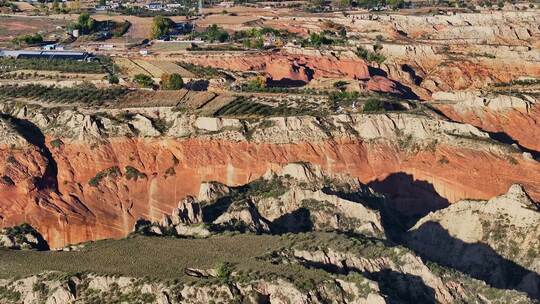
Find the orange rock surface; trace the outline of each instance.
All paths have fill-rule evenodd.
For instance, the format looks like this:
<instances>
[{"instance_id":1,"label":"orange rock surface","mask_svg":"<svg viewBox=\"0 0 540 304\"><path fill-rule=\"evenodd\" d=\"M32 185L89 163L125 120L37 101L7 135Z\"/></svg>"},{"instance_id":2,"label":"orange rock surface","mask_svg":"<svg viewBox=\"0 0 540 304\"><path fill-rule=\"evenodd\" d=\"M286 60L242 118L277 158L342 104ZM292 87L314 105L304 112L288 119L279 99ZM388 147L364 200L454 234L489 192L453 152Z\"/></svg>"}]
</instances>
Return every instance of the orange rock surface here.
<instances>
[{"instance_id":1,"label":"orange rock surface","mask_svg":"<svg viewBox=\"0 0 540 304\"><path fill-rule=\"evenodd\" d=\"M224 60L220 57L214 56L202 56L189 58L188 60L193 63L205 66L211 66L236 71L259 71L266 72L276 80L280 80L281 78L291 76L290 73L292 69L296 78L308 69L312 71L311 78L328 78L345 77L351 79L362 79L366 80L370 78L368 67L365 61L358 59L343 58L339 59L335 57L319 56L294 55L290 54L275 54L271 55L265 54L259 54L247 57L232 56ZM302 70L298 69L302 66Z\"/></svg>"},{"instance_id":2,"label":"orange rock surface","mask_svg":"<svg viewBox=\"0 0 540 304\"><path fill-rule=\"evenodd\" d=\"M123 237L131 231L137 218L160 219L163 213L169 214L181 198L187 195L197 195L201 181L217 181L230 185L244 184L259 177L269 169L280 167L288 162L303 161L318 164L330 172L348 173L379 190L383 190L396 198L402 211L411 214L439 208L444 204L464 198L486 199L505 192L512 183L522 183L533 198L540 199L540 163L523 159L518 153L510 159L488 152L440 145L434 150L407 153L390 144L335 141L289 144L262 144L226 141L119 138L110 140L109 144L90 146L84 142L67 143L58 148L50 147L58 172L56 176L46 176L47 183L38 188L32 185L45 174L50 163L35 150L14 150L4 147L0 149L0 163L4 164L3 172L14 172L14 185L2 184L0 188L0 219L3 227L27 222L37 228L53 248L89 240ZM96 187L88 182L100 172L115 166L120 169L121 175L103 177ZM147 176L135 179L126 174L126 166L132 166Z\"/></svg>"},{"instance_id":3,"label":"orange rock surface","mask_svg":"<svg viewBox=\"0 0 540 304\"><path fill-rule=\"evenodd\" d=\"M438 105L437 108L443 112L446 116L455 121L471 124L484 130L491 132L500 132L505 133L524 147L536 151L540 151L540 106L537 105L533 106L527 111L516 109L510 109L502 111L494 111L486 108L478 109L460 109L459 111L451 105Z\"/></svg>"}]
</instances>

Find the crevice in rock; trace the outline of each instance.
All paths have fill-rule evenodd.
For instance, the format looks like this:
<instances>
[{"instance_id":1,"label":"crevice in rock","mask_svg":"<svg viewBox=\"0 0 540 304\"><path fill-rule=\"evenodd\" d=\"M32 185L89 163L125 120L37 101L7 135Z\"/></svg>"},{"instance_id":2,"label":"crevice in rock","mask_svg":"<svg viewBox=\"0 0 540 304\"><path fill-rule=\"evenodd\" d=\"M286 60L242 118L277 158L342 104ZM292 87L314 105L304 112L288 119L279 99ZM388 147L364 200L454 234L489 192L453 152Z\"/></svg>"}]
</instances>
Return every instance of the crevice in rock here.
<instances>
[{"instance_id":1,"label":"crevice in rock","mask_svg":"<svg viewBox=\"0 0 540 304\"><path fill-rule=\"evenodd\" d=\"M5 114L0 114L0 118L8 119L13 125L16 131L20 133L25 139L27 141L38 148L40 153L47 161L47 165L44 173L41 179L36 184L39 190L43 190L47 189L58 193L58 178L57 180L58 171L57 164L51 152L45 142L45 137L40 128L29 120L21 119Z\"/></svg>"},{"instance_id":2,"label":"crevice in rock","mask_svg":"<svg viewBox=\"0 0 540 304\"><path fill-rule=\"evenodd\" d=\"M502 144L512 146L516 146L520 151L525 152L530 154L535 161L540 161L540 151L533 150L523 146L515 139L505 132L494 132L488 131L478 126L474 126L489 135L490 139ZM444 118L450 122L463 124L463 122L453 120L441 111L435 107L428 104L425 104L428 108Z\"/></svg>"}]
</instances>

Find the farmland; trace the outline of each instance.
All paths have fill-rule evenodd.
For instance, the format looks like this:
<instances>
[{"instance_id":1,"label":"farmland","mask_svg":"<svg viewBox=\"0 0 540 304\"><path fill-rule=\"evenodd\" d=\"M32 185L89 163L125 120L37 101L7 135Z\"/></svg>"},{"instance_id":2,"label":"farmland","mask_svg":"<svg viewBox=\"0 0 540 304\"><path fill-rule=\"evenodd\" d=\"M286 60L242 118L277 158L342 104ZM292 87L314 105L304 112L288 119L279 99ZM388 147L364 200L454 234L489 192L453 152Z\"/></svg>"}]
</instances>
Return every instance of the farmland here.
<instances>
[{"instance_id":1,"label":"farmland","mask_svg":"<svg viewBox=\"0 0 540 304\"><path fill-rule=\"evenodd\" d=\"M179 74L183 77L188 78L193 78L194 76L192 73L180 66L170 61L150 60L139 59L117 58L115 61L122 71L131 78L132 77L138 74L145 74L150 76L154 78L160 78L164 74L171 74L175 73Z\"/></svg>"}]
</instances>

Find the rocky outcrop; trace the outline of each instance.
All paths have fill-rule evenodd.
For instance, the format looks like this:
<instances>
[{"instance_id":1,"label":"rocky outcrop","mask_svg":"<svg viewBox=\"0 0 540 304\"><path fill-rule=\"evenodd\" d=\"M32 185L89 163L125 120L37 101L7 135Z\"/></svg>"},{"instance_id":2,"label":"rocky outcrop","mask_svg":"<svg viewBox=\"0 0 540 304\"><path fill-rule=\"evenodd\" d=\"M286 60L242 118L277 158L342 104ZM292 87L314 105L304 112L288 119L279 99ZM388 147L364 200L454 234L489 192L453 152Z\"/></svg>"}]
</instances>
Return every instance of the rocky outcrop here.
<instances>
[{"instance_id":1,"label":"rocky outcrop","mask_svg":"<svg viewBox=\"0 0 540 304\"><path fill-rule=\"evenodd\" d=\"M368 208L365 202L343 199L338 196L353 193L358 197L364 195L366 199L376 196L373 190L363 185L356 179L347 175L331 175L323 171L321 167L303 163L291 163L276 171L270 170L260 179L239 187L230 188L217 182L202 182L200 194L205 200L200 204L193 198L188 196L179 203L179 208L174 209L171 216L165 214L159 223L143 221L136 225L135 231L145 234L163 235L176 231L177 236L197 236L202 237L210 235L210 231L200 224L204 221L214 231L232 230L244 232L248 231L257 233L327 231L337 231L355 233L384 238L385 232L378 211ZM324 188L336 193L324 193Z\"/></svg>"},{"instance_id":2,"label":"rocky outcrop","mask_svg":"<svg viewBox=\"0 0 540 304\"><path fill-rule=\"evenodd\" d=\"M183 58L192 63L204 66L208 66L240 72L246 72L250 71L259 72L266 76L270 85L275 86L299 86L309 84L312 80L327 79L345 79L357 81L366 89L370 91L408 96L408 91L397 82L386 77L371 72L370 67L364 59L358 57L351 52L341 52L337 55L329 52L307 52L299 48L289 48L283 52L276 54L261 53L249 57L230 55L225 61L222 56L209 55Z\"/></svg>"},{"instance_id":3,"label":"rocky outcrop","mask_svg":"<svg viewBox=\"0 0 540 304\"><path fill-rule=\"evenodd\" d=\"M216 182L202 182L199 189L199 194L197 198L200 201L213 201L221 197L225 196L230 193L229 187L228 187L223 184Z\"/></svg>"},{"instance_id":4,"label":"rocky outcrop","mask_svg":"<svg viewBox=\"0 0 540 304\"><path fill-rule=\"evenodd\" d=\"M200 204L192 197L189 196L179 202L178 208L174 209L172 214L171 219L172 224L181 224L179 223L188 224L197 224L202 222L202 212Z\"/></svg>"},{"instance_id":5,"label":"rocky outcrop","mask_svg":"<svg viewBox=\"0 0 540 304\"><path fill-rule=\"evenodd\" d=\"M520 96L496 95L488 95L477 92L456 92L454 93L442 93L434 95L436 103L434 106L451 119L455 121L470 124L487 131L500 134L501 137L506 137L506 140L514 140L521 145L529 149L536 151L540 151L540 139L539 135L540 126L537 119L540 115L540 108L535 97L527 94L520 94Z\"/></svg>"},{"instance_id":6,"label":"rocky outcrop","mask_svg":"<svg viewBox=\"0 0 540 304\"><path fill-rule=\"evenodd\" d=\"M195 198L188 196L180 201L177 208L173 209L172 214L170 215L165 214L159 222L153 222L143 219L139 219L135 225L134 232L146 235L168 235L194 237L206 237L210 235L210 232L203 223L203 215L201 206Z\"/></svg>"},{"instance_id":7,"label":"rocky outcrop","mask_svg":"<svg viewBox=\"0 0 540 304\"><path fill-rule=\"evenodd\" d=\"M217 218L213 223L227 229L245 231L250 231L260 233L269 233L271 230L268 221L262 217L257 209L251 201L239 201L237 202L233 202L224 213Z\"/></svg>"},{"instance_id":8,"label":"rocky outcrop","mask_svg":"<svg viewBox=\"0 0 540 304\"><path fill-rule=\"evenodd\" d=\"M212 283L199 286L179 283L174 285L157 282L146 282L139 278L102 276L92 274L79 276L72 276L65 279L55 279L56 273L47 273L18 280L0 280L0 286L6 291L0 294L0 299L9 304L21 301L26 304L46 303L51 304L66 304L93 301L106 302L121 301L128 299L133 303L141 302L162 304L226 302L231 301L243 301L243 303L259 303L264 299L272 303L289 303L310 304L331 302L365 304L373 304L385 303L384 299L379 293L377 284L366 279L361 287L355 283L340 279L326 282L314 290L304 290L282 279L271 281L262 279L250 282L238 283L231 285L216 283Z\"/></svg>"},{"instance_id":9,"label":"rocky outcrop","mask_svg":"<svg viewBox=\"0 0 540 304\"><path fill-rule=\"evenodd\" d=\"M540 210L538 205L534 203L520 185L512 185L506 194L486 201L464 200L424 217L409 231L408 244L422 255L446 265L449 265L478 278L482 279L493 285L508 288L513 288L524 291L535 297L540 296L540 260L538 256L540 225Z\"/></svg>"},{"instance_id":10,"label":"rocky outcrop","mask_svg":"<svg viewBox=\"0 0 540 304\"><path fill-rule=\"evenodd\" d=\"M466 197L485 199L504 192L512 183L521 182L533 198L540 197L540 187L537 183L539 168L537 162L523 156L521 150L490 139L490 135L472 126L416 114L338 115L320 118L306 116L269 118L258 121L205 117L205 124L200 124L201 118L164 109L144 110L144 115L155 120L156 111L163 124L171 128L164 129L161 137L140 138L130 130L129 121L114 121L106 115L80 113L69 110L44 115L46 109L15 107L6 102L1 105L3 111L20 120L32 122L45 139L40 147L28 142L25 149L0 149L0 189L2 226L12 226L28 221L40 231L53 248L90 240L125 236L131 232L139 216L158 223L165 213L170 215L180 200L188 196L200 196L202 182L213 181L235 187L254 181L270 170L277 171L289 163L312 163L331 173L346 173L377 191L387 194L399 212L410 215L423 215ZM79 126L84 120L93 128L66 128L67 125ZM39 186L58 185L42 191ZM44 155L44 147L51 153Z\"/></svg>"},{"instance_id":11,"label":"rocky outcrop","mask_svg":"<svg viewBox=\"0 0 540 304\"><path fill-rule=\"evenodd\" d=\"M30 249L39 250L48 250L49 248L48 243L42 238L41 234L28 224L22 224L22 225L0 229L0 248L2 247L10 249L21 249L26 250Z\"/></svg>"}]
</instances>

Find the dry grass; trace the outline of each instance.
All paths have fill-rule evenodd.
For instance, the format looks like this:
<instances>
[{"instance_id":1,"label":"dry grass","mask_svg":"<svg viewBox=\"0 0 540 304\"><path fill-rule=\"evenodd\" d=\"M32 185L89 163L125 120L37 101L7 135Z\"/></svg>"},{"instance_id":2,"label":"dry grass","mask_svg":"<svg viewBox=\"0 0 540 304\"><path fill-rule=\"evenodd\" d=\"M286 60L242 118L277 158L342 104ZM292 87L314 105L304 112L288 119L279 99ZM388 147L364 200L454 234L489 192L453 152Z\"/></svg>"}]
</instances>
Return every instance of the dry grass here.
<instances>
[{"instance_id":1,"label":"dry grass","mask_svg":"<svg viewBox=\"0 0 540 304\"><path fill-rule=\"evenodd\" d=\"M151 51L163 53L164 52L174 52L183 51L190 47L191 47L191 43L182 42L170 41L168 42L154 42L151 47Z\"/></svg>"},{"instance_id":2,"label":"dry grass","mask_svg":"<svg viewBox=\"0 0 540 304\"><path fill-rule=\"evenodd\" d=\"M154 78L159 78L165 73L170 74L177 73L186 78L194 78L195 76L190 72L178 65L172 62L168 61L155 60L135 59L123 58L119 57L115 58L115 62L120 68L123 74L127 74L130 78L138 74L144 74L149 75Z\"/></svg>"},{"instance_id":3,"label":"dry grass","mask_svg":"<svg viewBox=\"0 0 540 304\"><path fill-rule=\"evenodd\" d=\"M36 7L35 8L32 4L25 2L14 2L18 9L24 12L32 12Z\"/></svg>"},{"instance_id":4,"label":"dry grass","mask_svg":"<svg viewBox=\"0 0 540 304\"><path fill-rule=\"evenodd\" d=\"M136 75L139 74L151 75L150 73L138 65L130 59L127 58L117 57L114 60L116 65L118 65L120 69L122 74L128 75L131 78Z\"/></svg>"},{"instance_id":5,"label":"dry grass","mask_svg":"<svg viewBox=\"0 0 540 304\"><path fill-rule=\"evenodd\" d=\"M43 32L50 32L55 30L57 25L65 25L66 21L53 18L41 17L29 17L0 16L0 41L5 41L10 40L14 37L24 34L33 34L40 31Z\"/></svg>"},{"instance_id":6,"label":"dry grass","mask_svg":"<svg viewBox=\"0 0 540 304\"><path fill-rule=\"evenodd\" d=\"M205 269L213 269L220 263L231 263L236 271L262 275L278 275L282 277L320 280L328 278L329 274L319 270L307 269L300 265L274 264L259 258L273 252L293 245L300 236L295 237L244 234L231 236L225 235L215 236L208 239L181 239L161 237L147 237L137 236L129 239L99 241L87 245L87 247L77 252L47 252L0 250L0 278L23 277L51 270L70 273L89 272L107 275L121 275L137 277L147 277L164 280L173 279L186 280L190 278L184 274L185 268L190 267ZM317 234L317 238L328 241L334 240L335 235Z\"/></svg>"}]
</instances>

